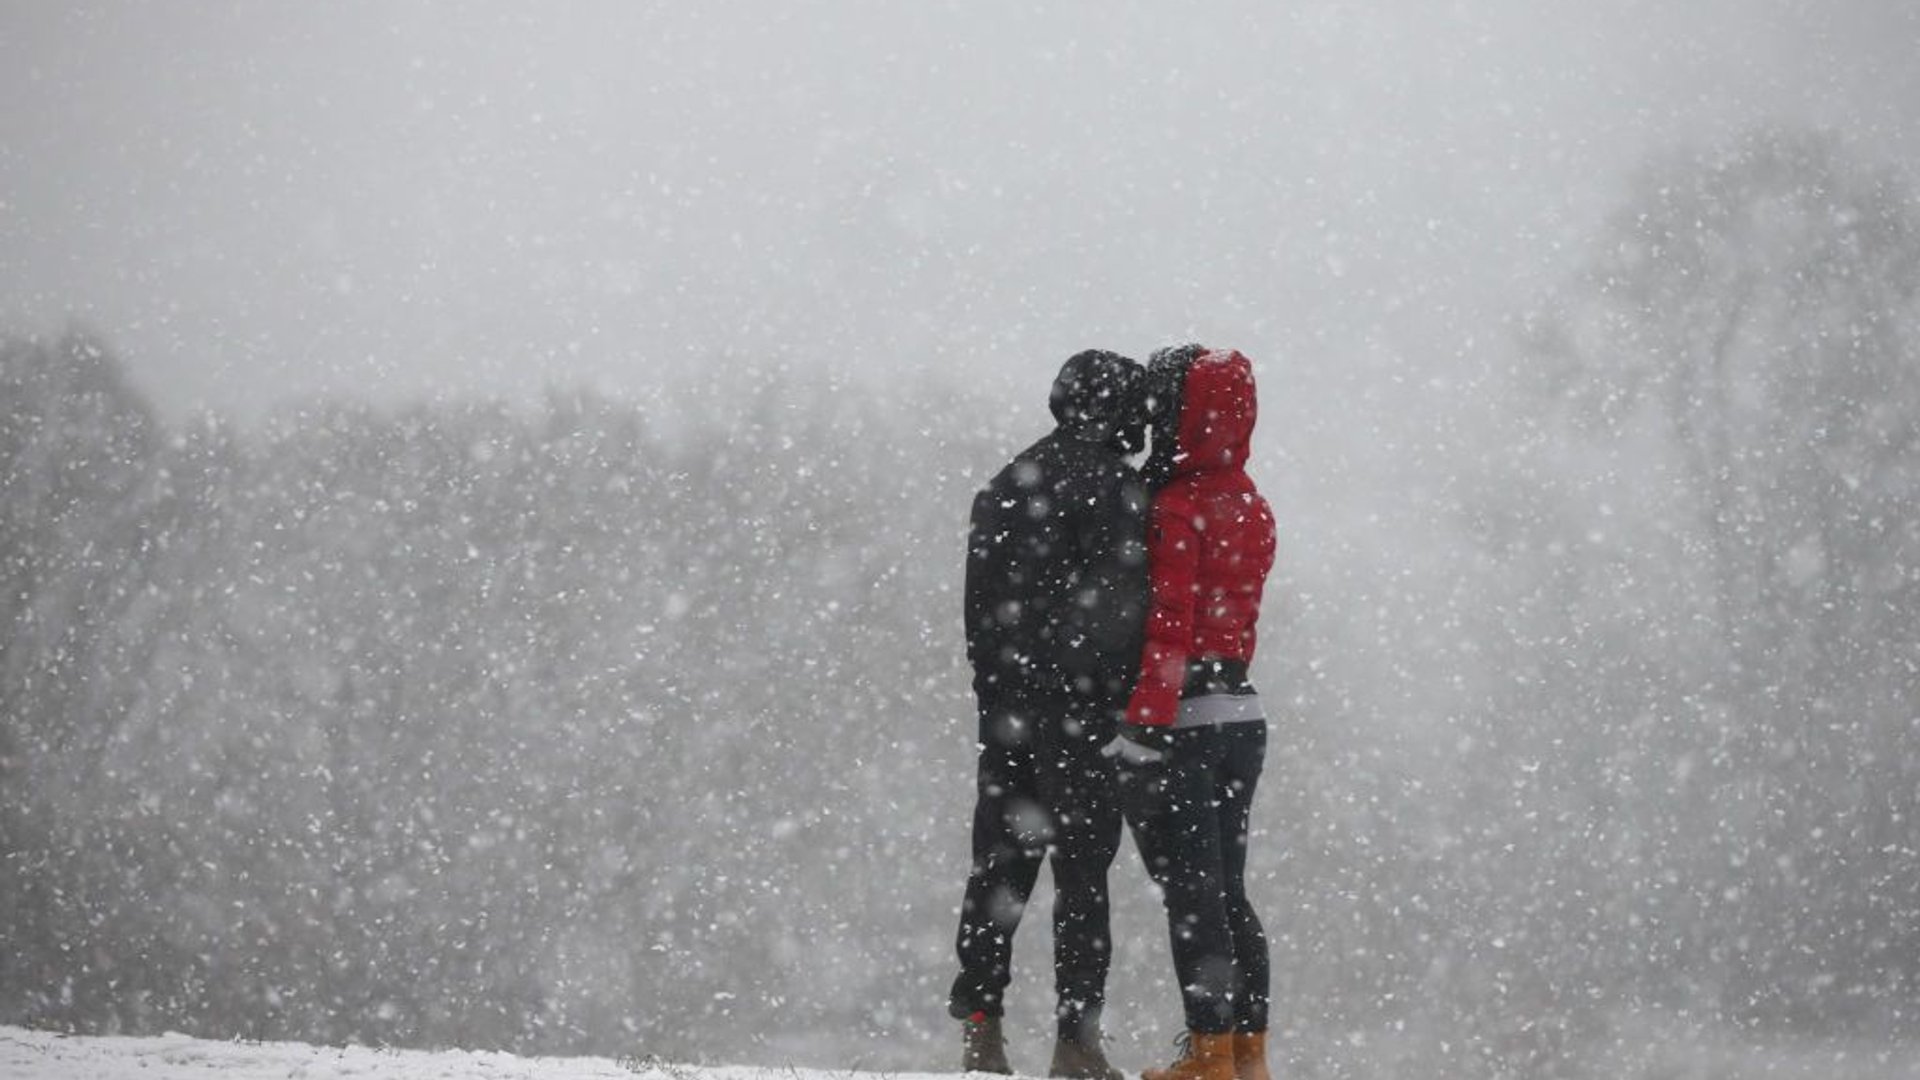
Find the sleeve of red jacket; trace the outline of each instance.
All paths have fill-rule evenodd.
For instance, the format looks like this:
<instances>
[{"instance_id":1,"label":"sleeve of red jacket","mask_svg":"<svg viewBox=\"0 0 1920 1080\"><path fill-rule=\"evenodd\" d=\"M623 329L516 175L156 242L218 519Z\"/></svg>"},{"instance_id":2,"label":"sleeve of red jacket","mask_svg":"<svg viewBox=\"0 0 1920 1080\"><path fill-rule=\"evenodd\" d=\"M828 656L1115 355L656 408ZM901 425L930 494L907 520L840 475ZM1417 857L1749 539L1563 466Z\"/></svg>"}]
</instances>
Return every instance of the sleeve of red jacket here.
<instances>
[{"instance_id":1,"label":"sleeve of red jacket","mask_svg":"<svg viewBox=\"0 0 1920 1080\"><path fill-rule=\"evenodd\" d=\"M1170 726L1175 720L1193 636L1199 536L1186 500L1164 490L1150 508L1148 532L1148 561L1150 576L1150 599L1140 673L1127 709L1127 722L1151 726Z\"/></svg>"}]
</instances>

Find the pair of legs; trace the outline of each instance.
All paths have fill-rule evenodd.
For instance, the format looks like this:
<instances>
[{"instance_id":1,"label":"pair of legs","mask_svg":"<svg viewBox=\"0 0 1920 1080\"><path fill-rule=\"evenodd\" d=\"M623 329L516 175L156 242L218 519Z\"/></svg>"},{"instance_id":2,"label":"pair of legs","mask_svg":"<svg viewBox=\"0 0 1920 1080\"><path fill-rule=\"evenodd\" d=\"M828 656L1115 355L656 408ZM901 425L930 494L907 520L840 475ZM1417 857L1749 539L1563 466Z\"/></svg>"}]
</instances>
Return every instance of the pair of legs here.
<instances>
[{"instance_id":1,"label":"pair of legs","mask_svg":"<svg viewBox=\"0 0 1920 1080\"><path fill-rule=\"evenodd\" d=\"M1242 722L1174 731L1170 751L1163 761L1145 766L1121 766L1118 777L1123 805L1147 870L1161 890L1168 917L1173 954L1189 1031L1204 1034L1266 1032L1270 989L1268 946L1264 930L1246 894L1245 876L1252 801L1264 764L1267 735L1265 722Z\"/></svg>"},{"instance_id":2,"label":"pair of legs","mask_svg":"<svg viewBox=\"0 0 1920 1080\"><path fill-rule=\"evenodd\" d=\"M1113 762L1098 753L1112 726L1059 712L1017 707L983 707L976 803L972 829L973 863L963 901L956 946L961 968L950 992L949 1012L956 1017L1003 1015L1003 997L1010 980L1012 941L1044 861L1051 864L1055 886L1053 921L1058 1026L1061 1039L1080 1043L1096 1037L1111 957L1107 877L1118 848L1123 821L1115 790Z\"/></svg>"}]
</instances>

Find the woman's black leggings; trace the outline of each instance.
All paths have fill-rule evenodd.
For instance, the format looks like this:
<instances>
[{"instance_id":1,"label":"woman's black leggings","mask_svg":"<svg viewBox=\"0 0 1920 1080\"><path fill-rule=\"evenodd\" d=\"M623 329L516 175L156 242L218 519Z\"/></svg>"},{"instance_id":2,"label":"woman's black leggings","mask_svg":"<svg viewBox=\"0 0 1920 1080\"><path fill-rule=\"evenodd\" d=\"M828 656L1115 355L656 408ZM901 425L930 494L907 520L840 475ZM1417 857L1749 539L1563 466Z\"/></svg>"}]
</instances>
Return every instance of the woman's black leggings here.
<instances>
[{"instance_id":1,"label":"woman's black leggings","mask_svg":"<svg viewBox=\"0 0 1920 1080\"><path fill-rule=\"evenodd\" d=\"M1267 1031L1270 990L1269 948L1265 930L1246 892L1246 872L1254 794L1263 769L1267 742L1267 724L1263 721L1226 723L1217 728L1224 747L1215 792L1220 824L1226 906L1235 960L1233 998L1236 1031L1247 1033Z\"/></svg>"},{"instance_id":2,"label":"woman's black leggings","mask_svg":"<svg viewBox=\"0 0 1920 1080\"><path fill-rule=\"evenodd\" d=\"M1264 762L1267 734L1263 721L1175 730L1166 760L1145 766L1121 766L1119 780L1123 808L1147 869L1162 893L1188 1030L1202 1033L1259 1032L1267 1029L1270 978L1266 934L1246 894L1245 875L1252 800Z\"/></svg>"}]
</instances>

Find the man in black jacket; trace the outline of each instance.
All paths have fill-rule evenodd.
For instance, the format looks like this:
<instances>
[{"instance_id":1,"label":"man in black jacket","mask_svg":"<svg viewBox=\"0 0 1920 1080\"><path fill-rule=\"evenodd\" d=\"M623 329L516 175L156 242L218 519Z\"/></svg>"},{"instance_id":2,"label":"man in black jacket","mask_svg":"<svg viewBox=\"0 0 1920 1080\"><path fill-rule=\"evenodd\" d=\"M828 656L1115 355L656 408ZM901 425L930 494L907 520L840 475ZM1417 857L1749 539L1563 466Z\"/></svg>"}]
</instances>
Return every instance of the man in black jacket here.
<instances>
[{"instance_id":1,"label":"man in black jacket","mask_svg":"<svg viewBox=\"0 0 1920 1080\"><path fill-rule=\"evenodd\" d=\"M973 866L964 897L957 946L961 969L949 997L950 1013L965 1022L963 1069L1010 1074L1000 1025L1013 938L1043 860L1050 860L1055 880L1054 941L1058 1035L1050 1076L1084 1080L1121 1080L1101 1051L1099 1021L1110 957L1107 873L1118 851L1122 825L1111 759L1099 753L1119 728L1141 655L1147 594L1145 539L1146 490L1125 457L1143 445L1142 368L1115 353L1089 349L1068 359L1053 385L1049 402L1058 426L998 472L973 502L965 587L966 640L979 710L978 792L972 830Z\"/></svg>"}]
</instances>

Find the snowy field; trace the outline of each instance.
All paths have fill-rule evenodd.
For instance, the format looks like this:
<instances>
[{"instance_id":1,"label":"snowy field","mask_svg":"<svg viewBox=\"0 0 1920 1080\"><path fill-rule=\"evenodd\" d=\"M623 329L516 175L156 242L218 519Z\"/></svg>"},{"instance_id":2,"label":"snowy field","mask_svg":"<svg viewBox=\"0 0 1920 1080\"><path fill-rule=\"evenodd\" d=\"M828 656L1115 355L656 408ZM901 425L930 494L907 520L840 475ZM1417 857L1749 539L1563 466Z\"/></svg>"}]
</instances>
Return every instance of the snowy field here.
<instances>
[{"instance_id":1,"label":"snowy field","mask_svg":"<svg viewBox=\"0 0 1920 1080\"><path fill-rule=\"evenodd\" d=\"M386 1050L361 1047L322 1047L299 1043L258 1043L206 1040L175 1034L153 1037L83 1037L0 1026L0 1080L323 1080L330 1077L363 1080L817 1080L855 1080L864 1076L894 1080L927 1080L944 1074L733 1066L693 1066L647 1059L588 1057L526 1058L498 1052ZM1621 1080L1920 1080L1920 1049L1827 1045L1745 1045L1688 1038L1620 1049L1616 1060L1571 1075L1605 1075ZM1348 1062L1287 1062L1279 1072L1284 1077L1398 1078L1416 1076L1445 1080L1444 1074L1383 1060L1369 1066Z\"/></svg>"},{"instance_id":2,"label":"snowy field","mask_svg":"<svg viewBox=\"0 0 1920 1080\"><path fill-rule=\"evenodd\" d=\"M320 1047L299 1043L250 1043L203 1040L175 1034L158 1037L78 1037L0 1026L0 1078L7 1080L264 1080L347 1078L362 1080L635 1080L822 1080L852 1077L850 1072L739 1067L691 1067L662 1062L600 1058L526 1058L495 1052L381 1050L361 1047ZM887 1074L891 1080L910 1080L914 1074Z\"/></svg>"}]
</instances>

